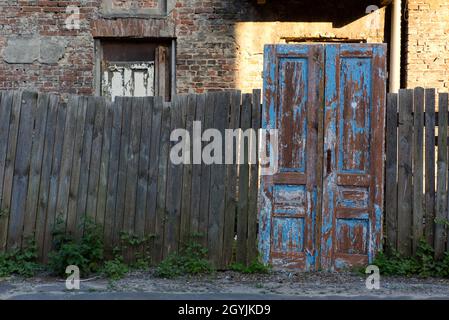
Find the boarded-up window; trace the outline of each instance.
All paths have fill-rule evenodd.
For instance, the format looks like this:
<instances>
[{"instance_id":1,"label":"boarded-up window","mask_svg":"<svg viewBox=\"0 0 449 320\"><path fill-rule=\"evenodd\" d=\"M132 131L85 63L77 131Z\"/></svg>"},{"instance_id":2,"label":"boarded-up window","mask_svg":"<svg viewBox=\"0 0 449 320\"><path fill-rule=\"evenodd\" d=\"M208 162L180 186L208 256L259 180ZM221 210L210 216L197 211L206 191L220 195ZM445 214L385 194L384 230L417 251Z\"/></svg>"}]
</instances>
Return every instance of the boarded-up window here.
<instances>
[{"instance_id":1,"label":"boarded-up window","mask_svg":"<svg viewBox=\"0 0 449 320\"><path fill-rule=\"evenodd\" d=\"M137 97L144 96L154 96L154 61L149 62L124 63L116 62L110 62L107 64L102 76L102 95L111 97L112 100L116 96L133 96Z\"/></svg>"},{"instance_id":2,"label":"boarded-up window","mask_svg":"<svg viewBox=\"0 0 449 320\"><path fill-rule=\"evenodd\" d=\"M167 101L170 100L171 85L170 82L170 50L169 43L159 42L134 41L128 40L102 40L97 42L99 49L97 53L97 78L97 93L109 97L113 99L117 96L163 96Z\"/></svg>"}]
</instances>

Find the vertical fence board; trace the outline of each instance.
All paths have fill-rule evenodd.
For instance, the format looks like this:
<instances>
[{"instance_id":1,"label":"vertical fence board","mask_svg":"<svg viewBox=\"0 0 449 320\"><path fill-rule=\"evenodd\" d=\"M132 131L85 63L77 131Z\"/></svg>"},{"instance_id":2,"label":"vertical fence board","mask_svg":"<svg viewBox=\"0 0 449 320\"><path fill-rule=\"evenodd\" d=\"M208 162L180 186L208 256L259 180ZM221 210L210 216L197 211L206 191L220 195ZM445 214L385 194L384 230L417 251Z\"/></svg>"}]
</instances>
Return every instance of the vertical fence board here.
<instances>
[{"instance_id":1,"label":"vertical fence board","mask_svg":"<svg viewBox=\"0 0 449 320\"><path fill-rule=\"evenodd\" d=\"M209 214L208 225L208 240L209 258L217 268L222 269L223 235L223 229L225 205L225 178L226 166L222 164L225 155L223 141L222 139L225 135L225 129L229 112L230 102L230 95L227 93L218 93L215 100L214 121L214 128L220 132L221 137L218 137L220 150L215 150L214 153L221 151L216 160L219 161L211 165L210 192Z\"/></svg>"},{"instance_id":2,"label":"vertical fence board","mask_svg":"<svg viewBox=\"0 0 449 320\"><path fill-rule=\"evenodd\" d=\"M53 161L52 162L50 177L50 181L48 197L48 202L46 223L44 237L43 253L42 253L44 262L47 260L48 254L52 246L52 235L55 225L56 212L57 198L59 179L64 138L65 125L67 116L67 106L64 102L57 105L57 112L56 127L54 141L54 147L52 157Z\"/></svg>"},{"instance_id":3,"label":"vertical fence board","mask_svg":"<svg viewBox=\"0 0 449 320\"><path fill-rule=\"evenodd\" d=\"M34 120L37 107L37 94L32 92L25 91L22 96L22 104L20 113L19 128L17 140L17 146L15 160L10 213L10 219L9 223L7 248L10 249L20 248L23 231L23 225L25 217L26 202L29 178Z\"/></svg>"},{"instance_id":4,"label":"vertical fence board","mask_svg":"<svg viewBox=\"0 0 449 320\"><path fill-rule=\"evenodd\" d=\"M8 147L8 143L10 139L10 122L12 109L13 99L13 92L10 91L1 93L0 114L0 206L0 253L7 247L5 245L7 241L7 232L9 213L9 209L4 204L3 192L4 190L4 183Z\"/></svg>"},{"instance_id":5,"label":"vertical fence board","mask_svg":"<svg viewBox=\"0 0 449 320\"><path fill-rule=\"evenodd\" d=\"M200 226L200 207L201 185L202 174L201 173L202 168L201 153L202 152L201 147L201 139L197 140L192 140L192 158L193 162L192 169L192 180L191 195L190 224L190 228L191 232L197 235L200 233L199 224ZM205 104L205 95L203 94L197 96L195 110L195 120L197 123L203 124L204 120ZM201 127L197 125L192 130L193 136L201 137Z\"/></svg>"},{"instance_id":6,"label":"vertical fence board","mask_svg":"<svg viewBox=\"0 0 449 320\"><path fill-rule=\"evenodd\" d=\"M91 150L91 156L89 168L89 173L86 208L86 214L90 217L92 221L96 221L97 205L99 181L101 166L101 161L103 138L105 115L106 102L104 98L97 97L95 100L95 116L93 128Z\"/></svg>"},{"instance_id":7,"label":"vertical fence board","mask_svg":"<svg viewBox=\"0 0 449 320\"><path fill-rule=\"evenodd\" d=\"M145 216L147 205L147 195L149 180L149 167L150 149L152 125L152 116L154 101L153 97L146 97L143 101L140 148L139 153L139 164L137 176L136 214L135 215L135 233L141 237L145 235Z\"/></svg>"},{"instance_id":8,"label":"vertical fence board","mask_svg":"<svg viewBox=\"0 0 449 320\"><path fill-rule=\"evenodd\" d=\"M446 235L445 237L445 227L440 221L447 219L447 191L446 187L447 183L447 164L448 160L447 149L447 136L448 114L448 93L439 93L438 118L438 144L437 167L437 177L436 216L434 244L436 258L441 258L445 248Z\"/></svg>"},{"instance_id":9,"label":"vertical fence board","mask_svg":"<svg viewBox=\"0 0 449 320\"><path fill-rule=\"evenodd\" d=\"M9 142L6 157L4 178L3 182L2 207L2 218L0 221L0 252L6 250L8 239L8 224L11 217L11 198L13 185L14 169L16 154L19 125L21 103L22 97L22 91L16 91L13 96L12 109L9 124Z\"/></svg>"},{"instance_id":10,"label":"vertical fence board","mask_svg":"<svg viewBox=\"0 0 449 320\"><path fill-rule=\"evenodd\" d=\"M156 241L156 234L161 231L156 229L156 219L157 221L156 208L158 191L159 159L160 155L159 150L160 150L162 111L163 106L161 97L155 97L152 113L151 136L149 162L149 174L148 172L149 182L147 196L147 201L145 223L145 234L152 238L151 249L152 254L154 254L154 241Z\"/></svg>"},{"instance_id":11,"label":"vertical fence board","mask_svg":"<svg viewBox=\"0 0 449 320\"><path fill-rule=\"evenodd\" d=\"M196 98L197 96L191 93L188 97L187 105L185 109L185 128L188 133L190 139L188 155L187 160L188 158L188 163L184 163L183 169L182 188L182 194L180 232L180 241L184 243L189 240L192 235L192 231L190 227L191 216L192 182L192 155L191 151L193 138L193 123L195 116Z\"/></svg>"},{"instance_id":12,"label":"vertical fence board","mask_svg":"<svg viewBox=\"0 0 449 320\"><path fill-rule=\"evenodd\" d=\"M182 187L182 178L183 168L182 163L174 163L172 160L172 147L180 141L172 141L170 136L170 147L168 151L169 155L168 161L167 182L166 209L166 213L167 217L165 225L164 238L164 257L168 256L169 254L178 250L180 230L180 216ZM183 113L182 108L186 101L185 96L177 96L173 99L171 111L171 115L170 134L175 130L183 127L183 121L182 117Z\"/></svg>"},{"instance_id":13,"label":"vertical fence board","mask_svg":"<svg viewBox=\"0 0 449 320\"><path fill-rule=\"evenodd\" d=\"M131 98L126 97L119 100L122 100L121 106L123 107L122 114L122 127L120 141L120 153L119 158L118 179L116 205L115 224L113 236L113 243L118 244L120 239L120 235L124 228L125 204L126 183L130 149L130 136L131 132L132 100Z\"/></svg>"},{"instance_id":14,"label":"vertical fence board","mask_svg":"<svg viewBox=\"0 0 449 320\"><path fill-rule=\"evenodd\" d=\"M435 203L435 89L425 89L425 222L426 220L425 229L425 235L429 245L433 246L434 234Z\"/></svg>"},{"instance_id":15,"label":"vertical fence board","mask_svg":"<svg viewBox=\"0 0 449 320\"><path fill-rule=\"evenodd\" d=\"M414 93L414 125L413 158L414 156L413 165L413 240L412 250L415 255L420 240L423 236L424 201L423 200L423 180L424 178L423 173L424 137L424 88L415 88Z\"/></svg>"},{"instance_id":16,"label":"vertical fence board","mask_svg":"<svg viewBox=\"0 0 449 320\"><path fill-rule=\"evenodd\" d=\"M61 225L57 226L63 230L64 230L67 222L68 202L71 176L72 163L74 146L74 142L76 130L76 122L79 103L79 97L75 96L71 96L68 102L66 123L65 127L61 162L61 166L59 174L59 181L56 206L56 217Z\"/></svg>"},{"instance_id":17,"label":"vertical fence board","mask_svg":"<svg viewBox=\"0 0 449 320\"><path fill-rule=\"evenodd\" d=\"M170 139L170 129L171 117L170 110L171 108L169 103L164 103L162 114L162 122L159 155L159 160L158 173L159 171L157 186L157 196L156 203L157 201L155 227L155 235L152 259L155 263L159 262L162 258L164 245L164 227L166 220L166 208L167 176L167 168L169 159Z\"/></svg>"},{"instance_id":18,"label":"vertical fence board","mask_svg":"<svg viewBox=\"0 0 449 320\"><path fill-rule=\"evenodd\" d=\"M87 207L87 200L89 185L89 179L91 160L93 132L94 130L97 98L93 97L88 97L87 102L85 122L82 148L80 169L78 191L77 190L76 219L76 225L75 234L78 239L84 234L84 221L86 217L93 218L94 216L86 211Z\"/></svg>"},{"instance_id":19,"label":"vertical fence board","mask_svg":"<svg viewBox=\"0 0 449 320\"><path fill-rule=\"evenodd\" d=\"M134 231L134 219L136 211L137 182L139 161L140 141L142 122L143 98L134 98L132 103L130 136L129 141L128 160L126 175L126 181L124 205L124 230L127 232L132 234Z\"/></svg>"},{"instance_id":20,"label":"vertical fence board","mask_svg":"<svg viewBox=\"0 0 449 320\"><path fill-rule=\"evenodd\" d=\"M56 130L56 125L59 101L58 97L52 95L49 99L49 104L47 118L44 141L42 166L41 170L36 219L35 230L35 241L38 248L38 257L42 259L45 236L47 212L49 201L49 190L51 170L53 161L53 153Z\"/></svg>"},{"instance_id":21,"label":"vertical fence board","mask_svg":"<svg viewBox=\"0 0 449 320\"><path fill-rule=\"evenodd\" d=\"M237 241L236 262L246 264L247 260L247 246L248 224L248 208L249 176L248 151L249 139L243 136L240 144L240 148L239 152L243 154L244 163L239 165L239 202L237 208ZM251 118L252 94L244 94L242 98L241 119L241 130L246 131L251 125Z\"/></svg>"},{"instance_id":22,"label":"vertical fence board","mask_svg":"<svg viewBox=\"0 0 449 320\"><path fill-rule=\"evenodd\" d=\"M397 121L398 123L397 113L398 95L395 93L390 93L387 98L386 139L386 180L385 185L386 195L385 199L386 225L386 229L387 247L390 249L397 250L397 233L398 229L397 212L397 138Z\"/></svg>"},{"instance_id":23,"label":"vertical fence board","mask_svg":"<svg viewBox=\"0 0 449 320\"><path fill-rule=\"evenodd\" d=\"M206 164L205 165L204 158L202 162L201 175L201 188L200 192L199 223L199 234L201 234L201 244L207 248L208 242L208 232L209 216L208 216L210 196L210 180L211 170L210 165ZM216 93L207 93L205 98L204 115L204 126L203 131L208 129L213 128L213 117L215 105L216 97ZM208 140L202 145L207 147ZM203 148L203 154L205 154L205 148Z\"/></svg>"},{"instance_id":24,"label":"vertical fence board","mask_svg":"<svg viewBox=\"0 0 449 320\"><path fill-rule=\"evenodd\" d=\"M87 106L87 97L79 97L79 104L76 119L76 130L74 140L74 145L72 162L71 175L68 204L67 223L67 232L70 234L75 234L79 225L77 225L77 208L78 190L80 181L81 159L85 128L85 121Z\"/></svg>"},{"instance_id":25,"label":"vertical fence board","mask_svg":"<svg viewBox=\"0 0 449 320\"><path fill-rule=\"evenodd\" d=\"M105 214L104 237L106 250L110 252L113 246L113 241L115 229L115 225L116 199L118 183L118 174L119 166L121 129L122 117L122 99L115 99L112 105L112 114L111 143L109 157L109 161L107 189L106 210Z\"/></svg>"},{"instance_id":26,"label":"vertical fence board","mask_svg":"<svg viewBox=\"0 0 449 320\"><path fill-rule=\"evenodd\" d=\"M101 153L100 170L98 193L97 205L96 212L96 222L103 226L103 232L105 228L105 224L107 197L107 193L108 171L110 165L109 161L111 146L111 136L113 121L113 111L111 103L108 101L105 105L105 115L103 128L103 141Z\"/></svg>"},{"instance_id":27,"label":"vertical fence board","mask_svg":"<svg viewBox=\"0 0 449 320\"><path fill-rule=\"evenodd\" d=\"M227 144L226 149L228 152L232 152L232 158L230 158L226 165L226 186L225 213L223 229L224 236L223 249L223 260L222 265L225 267L232 263L233 255L236 215L237 195L237 155L239 138L238 136L231 141L232 145ZM228 127L230 129L238 129L240 126L240 115L241 91L233 91L230 99L230 115Z\"/></svg>"},{"instance_id":28,"label":"vertical fence board","mask_svg":"<svg viewBox=\"0 0 449 320\"><path fill-rule=\"evenodd\" d=\"M413 120L412 116L413 106L413 90L401 89L399 92L399 127L398 164L398 248L399 252L405 255L411 255L412 218L412 164Z\"/></svg>"},{"instance_id":29,"label":"vertical fence board","mask_svg":"<svg viewBox=\"0 0 449 320\"><path fill-rule=\"evenodd\" d=\"M35 122L35 128L33 136L29 177L29 181L27 194L24 225L23 236L23 240L27 242L32 236L34 240L34 232L36 224L37 210L42 164L45 136L45 132L47 117L47 113L49 101L49 96L46 94L39 94L38 98Z\"/></svg>"},{"instance_id":30,"label":"vertical fence board","mask_svg":"<svg viewBox=\"0 0 449 320\"><path fill-rule=\"evenodd\" d=\"M258 205L257 207L258 199L258 187L259 183L258 168L259 163L257 150L258 142L258 130L261 125L261 103L260 105L261 94L260 90L253 90L252 104L251 127L255 132L256 141L250 141L250 151L255 154L249 157L256 159L256 162L251 164L249 174L249 187L248 210L248 221L247 256L247 263L249 264L255 260L258 254L257 247L257 237Z\"/></svg>"}]
</instances>

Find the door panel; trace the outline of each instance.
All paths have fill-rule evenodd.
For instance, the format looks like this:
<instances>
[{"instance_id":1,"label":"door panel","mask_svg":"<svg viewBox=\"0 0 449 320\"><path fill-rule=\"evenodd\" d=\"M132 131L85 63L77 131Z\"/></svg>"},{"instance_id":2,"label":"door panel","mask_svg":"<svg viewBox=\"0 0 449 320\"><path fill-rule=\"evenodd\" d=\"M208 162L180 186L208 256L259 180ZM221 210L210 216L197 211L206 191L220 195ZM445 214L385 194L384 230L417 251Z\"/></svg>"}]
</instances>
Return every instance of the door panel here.
<instances>
[{"instance_id":1,"label":"door panel","mask_svg":"<svg viewBox=\"0 0 449 320\"><path fill-rule=\"evenodd\" d=\"M386 68L386 46L382 44L335 44L329 45L270 45L265 47L264 76L264 97L262 127L266 129L278 129L278 170L274 175L262 177L259 245L264 262L283 268L338 270L371 262L381 243L383 191L383 156ZM272 143L267 150L274 149Z\"/></svg>"},{"instance_id":2,"label":"door panel","mask_svg":"<svg viewBox=\"0 0 449 320\"><path fill-rule=\"evenodd\" d=\"M380 244L381 228L381 217L383 198L383 155L385 99L385 45L351 45L326 45L326 73L324 135L324 150L329 156L329 164L323 173L323 209L322 213L320 266L324 269L337 270L371 262Z\"/></svg>"},{"instance_id":3,"label":"door panel","mask_svg":"<svg viewBox=\"0 0 449 320\"><path fill-rule=\"evenodd\" d=\"M260 248L265 262L270 262L275 266L314 270L318 251L316 249L316 221L318 188L316 174L319 167L317 163L318 147L318 112L323 100L323 82L324 48L320 45L307 45L299 46L279 45L265 47L265 93L262 124L265 129L279 129L278 156L279 160L278 171L273 176L262 176L261 187L263 206L260 215Z\"/></svg>"}]
</instances>

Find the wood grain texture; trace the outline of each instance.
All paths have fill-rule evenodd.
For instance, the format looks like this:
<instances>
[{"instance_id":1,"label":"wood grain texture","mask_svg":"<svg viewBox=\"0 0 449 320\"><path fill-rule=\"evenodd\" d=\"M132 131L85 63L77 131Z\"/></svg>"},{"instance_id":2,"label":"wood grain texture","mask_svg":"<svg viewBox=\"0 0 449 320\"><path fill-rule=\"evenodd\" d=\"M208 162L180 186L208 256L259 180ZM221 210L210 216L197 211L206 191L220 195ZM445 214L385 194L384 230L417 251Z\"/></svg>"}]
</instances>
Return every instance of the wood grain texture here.
<instances>
[{"instance_id":1,"label":"wood grain texture","mask_svg":"<svg viewBox=\"0 0 449 320\"><path fill-rule=\"evenodd\" d=\"M402 254L407 256L411 255L412 219L412 199L413 195L412 180L412 158L413 128L413 118L412 114L413 108L413 90L405 89L399 90L399 124L398 133L399 137L398 146L398 251Z\"/></svg>"},{"instance_id":2,"label":"wood grain texture","mask_svg":"<svg viewBox=\"0 0 449 320\"><path fill-rule=\"evenodd\" d=\"M398 207L397 198L397 170L398 172L397 163L397 146L398 142L397 131L398 116L397 118L398 96L396 93L389 93L387 100L386 137L386 197L385 201L386 227L386 234L387 248L390 249L397 250L397 234L398 228L397 205Z\"/></svg>"},{"instance_id":3,"label":"wood grain texture","mask_svg":"<svg viewBox=\"0 0 449 320\"><path fill-rule=\"evenodd\" d=\"M428 243L433 247L434 241L434 223L433 223L435 216L435 89L425 89L425 236Z\"/></svg>"},{"instance_id":4,"label":"wood grain texture","mask_svg":"<svg viewBox=\"0 0 449 320\"><path fill-rule=\"evenodd\" d=\"M7 250L20 248L24 226L26 203L28 186L32 146L32 141L34 122L34 118L36 114L37 104L37 93L25 91L22 95L20 116L14 170L13 182L11 198L10 215L8 234Z\"/></svg>"},{"instance_id":5,"label":"wood grain texture","mask_svg":"<svg viewBox=\"0 0 449 320\"><path fill-rule=\"evenodd\" d=\"M448 106L448 93L439 93L438 114L438 144L437 167L437 179L436 202L436 217L434 231L435 229L434 246L436 259L441 259L445 250L445 245L447 236L446 233L446 228L442 221L447 221L447 172L448 168L447 164L448 160L447 146Z\"/></svg>"},{"instance_id":6,"label":"wood grain texture","mask_svg":"<svg viewBox=\"0 0 449 320\"><path fill-rule=\"evenodd\" d=\"M424 234L424 197L423 193L424 179L424 102L424 88L414 88L414 129L413 152L413 231L412 252L415 254L420 241ZM388 189L385 194L388 198Z\"/></svg>"},{"instance_id":7,"label":"wood grain texture","mask_svg":"<svg viewBox=\"0 0 449 320\"><path fill-rule=\"evenodd\" d=\"M249 165L248 161L249 157L249 139L245 138L241 143L239 152L243 154L243 163L239 165L239 184L238 195L237 218L237 242L236 259L237 263L247 264L247 258L248 214L249 173ZM252 98L252 94L243 94L242 99L242 103L240 119L240 128L244 131L251 127L251 118Z\"/></svg>"}]
</instances>

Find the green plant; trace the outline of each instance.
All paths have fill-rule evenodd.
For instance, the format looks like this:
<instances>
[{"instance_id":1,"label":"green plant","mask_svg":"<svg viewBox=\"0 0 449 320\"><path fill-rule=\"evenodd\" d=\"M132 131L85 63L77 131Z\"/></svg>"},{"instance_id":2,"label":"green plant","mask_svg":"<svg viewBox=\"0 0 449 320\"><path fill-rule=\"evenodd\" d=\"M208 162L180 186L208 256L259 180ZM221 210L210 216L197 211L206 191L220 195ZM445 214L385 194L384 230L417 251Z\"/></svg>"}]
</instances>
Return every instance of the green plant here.
<instances>
[{"instance_id":1,"label":"green plant","mask_svg":"<svg viewBox=\"0 0 449 320\"><path fill-rule=\"evenodd\" d=\"M103 255L104 251L103 238L101 226L95 223L89 218L85 218L83 223L80 227L84 226L84 232L81 239L77 240L65 233L64 224L61 220L58 220L53 233L53 250L49 255L49 267L52 272L59 275L65 275L65 270L68 265L75 265L79 267L80 271L83 276L99 271L103 261Z\"/></svg>"},{"instance_id":2,"label":"green plant","mask_svg":"<svg viewBox=\"0 0 449 320\"><path fill-rule=\"evenodd\" d=\"M36 272L42 268L37 262L37 247L33 239L27 242L25 247L21 249L17 249L0 254L0 277L8 276L14 274L21 275L19 276L29 277L33 276Z\"/></svg>"},{"instance_id":3,"label":"green plant","mask_svg":"<svg viewBox=\"0 0 449 320\"><path fill-rule=\"evenodd\" d=\"M132 269L148 271L151 263L150 248L151 241L154 239L154 235L139 236L132 233L126 232L122 232L120 236L120 247L116 248L118 252L124 252L129 248L128 253L132 253L130 260L133 262L129 265Z\"/></svg>"},{"instance_id":4,"label":"green plant","mask_svg":"<svg viewBox=\"0 0 449 320\"><path fill-rule=\"evenodd\" d=\"M443 259L437 260L434 258L435 254L434 250L423 238L419 243L417 249L415 257L405 257L393 250L389 254L379 253L373 263L375 265L379 267L381 274L388 275L410 276L415 275L423 277L449 277L449 254L445 253Z\"/></svg>"},{"instance_id":5,"label":"green plant","mask_svg":"<svg viewBox=\"0 0 449 320\"><path fill-rule=\"evenodd\" d=\"M271 268L269 265L265 265L259 261L260 260L256 258L248 265L246 265L242 263L234 263L229 266L230 270L242 273L251 274L265 274L270 272Z\"/></svg>"},{"instance_id":6,"label":"green plant","mask_svg":"<svg viewBox=\"0 0 449 320\"><path fill-rule=\"evenodd\" d=\"M101 271L104 275L113 280L117 280L123 277L129 270L128 266L124 263L123 259L124 258L120 256L116 256L113 260L106 261L103 266Z\"/></svg>"},{"instance_id":7,"label":"green plant","mask_svg":"<svg viewBox=\"0 0 449 320\"><path fill-rule=\"evenodd\" d=\"M207 255L207 249L203 247L198 243L194 241L189 241L181 250L179 254L175 253L170 255L157 266L155 275L164 278L171 278L187 274L209 273L213 271L213 268L208 260L206 259Z\"/></svg>"}]
</instances>

